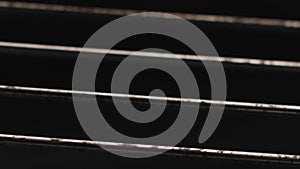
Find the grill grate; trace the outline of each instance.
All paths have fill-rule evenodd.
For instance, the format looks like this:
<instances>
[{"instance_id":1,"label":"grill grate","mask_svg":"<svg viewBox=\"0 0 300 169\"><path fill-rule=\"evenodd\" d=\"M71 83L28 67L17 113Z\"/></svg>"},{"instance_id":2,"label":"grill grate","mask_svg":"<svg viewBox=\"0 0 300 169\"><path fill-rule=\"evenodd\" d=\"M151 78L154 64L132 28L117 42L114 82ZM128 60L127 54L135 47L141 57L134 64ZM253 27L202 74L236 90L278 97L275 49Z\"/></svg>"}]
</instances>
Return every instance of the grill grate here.
<instances>
[{"instance_id":1,"label":"grill grate","mask_svg":"<svg viewBox=\"0 0 300 169\"><path fill-rule=\"evenodd\" d=\"M130 8L114 8L110 5L100 6L90 2L90 4L65 1L56 4L49 1L0 1L0 18L2 22L8 21L0 35L0 100L4 103L0 123L0 155L11 167L11 161L22 159L40 159L13 165L13 169L23 165L29 167L33 164L45 164L52 168L52 158L57 157L55 164L62 164L77 167L81 165L93 167L100 164L98 156L111 162L113 167L118 168L140 162L113 156L96 145L100 145L113 150L145 154L161 150L169 150L165 154L142 161L152 167L173 166L179 165L191 168L201 165L208 168L230 167L235 168L264 168L271 167L276 168L299 167L300 158L297 144L300 140L295 132L300 126L300 108L298 88L300 82L298 78L300 63L297 56L300 51L296 47L299 34L300 21L286 17L273 17L257 15L251 16L222 14L190 12L186 10L170 11L169 12L192 22L205 32L220 53L221 57L205 55L197 56L171 43L168 47L175 52L175 55L156 52L135 52L134 56L149 62L172 65L173 59L183 59L196 73L197 82L201 83L200 89L201 99L192 97L182 98L172 89L166 92L171 97L148 96L148 89L135 87L133 94L111 93L107 85L99 85L95 91L71 90L72 72L79 52L92 53L107 53L106 70L105 79L112 71L113 67L138 48L143 48L137 38L111 50L95 48L80 48L87 38L102 25L121 16L148 10L142 6ZM167 107L174 111L183 102L202 105L196 125L185 139L177 146L123 143L103 141L90 141L79 125L72 103L73 94L82 96L83 101L89 101L89 96L97 96L101 103L107 107L106 111L115 112L110 107L113 103L110 97L130 98L132 103L143 108L149 107L149 100L154 100L158 103L168 101ZM223 63L226 75L228 88L228 101L211 100L207 79L203 76L203 66L200 62L219 62ZM206 116L210 105L225 105L224 116L220 125L213 137L206 143L199 145L196 138ZM153 17L172 19L163 14L143 15L139 17ZM49 158L41 159L37 156L47 153L51 154ZM83 161L67 161L74 157ZM154 42L145 40L146 46ZM62 29L54 28L56 23ZM21 30L17 26L24 24ZM28 150L28 155L22 152ZM231 35L232 39L225 39ZM122 160L118 165L117 160Z\"/></svg>"}]
</instances>

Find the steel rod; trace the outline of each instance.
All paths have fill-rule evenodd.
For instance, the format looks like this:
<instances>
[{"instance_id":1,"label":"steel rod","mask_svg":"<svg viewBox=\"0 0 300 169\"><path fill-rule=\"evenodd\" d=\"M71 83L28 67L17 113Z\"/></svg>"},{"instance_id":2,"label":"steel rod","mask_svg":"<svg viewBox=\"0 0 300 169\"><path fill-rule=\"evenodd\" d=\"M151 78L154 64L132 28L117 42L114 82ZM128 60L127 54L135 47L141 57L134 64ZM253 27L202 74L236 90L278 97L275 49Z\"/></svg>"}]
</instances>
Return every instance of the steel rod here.
<instances>
[{"instance_id":1,"label":"steel rod","mask_svg":"<svg viewBox=\"0 0 300 169\"><path fill-rule=\"evenodd\" d=\"M202 14L198 14L182 13L166 12L170 14L176 15L182 18L193 21L199 21L216 23L239 24L255 25L264 26L282 27L291 28L300 28L300 21L294 20L276 19L262 18L250 17L230 16L216 15ZM64 5L50 4L40 3L24 2L20 2L0 1L0 7L7 8L25 9L32 10L42 10L60 12L70 12L81 13L94 14L115 15L120 16L132 14L141 12L145 12L140 10L120 9L105 8L95 7L88 7L78 6ZM140 15L143 17L153 17L170 19L174 19L174 18L162 13L160 14L148 14Z\"/></svg>"},{"instance_id":2,"label":"steel rod","mask_svg":"<svg viewBox=\"0 0 300 169\"><path fill-rule=\"evenodd\" d=\"M300 62L294 61L267 60L262 59L242 58L215 56L206 56L202 55L200 56L196 55L178 54L173 54L153 52L146 52L136 51L138 52L127 50L117 50L113 49L109 50L108 49L92 48L85 48L69 46L48 45L40 44L24 43L10 42L0 41L0 47L21 48L27 49L44 50L60 51L71 52L75 52L98 53L103 53L115 55L126 56L131 55L137 57L150 58L173 59L179 59L195 61L201 61L218 62L238 64L246 64L264 66L288 67L293 68L300 68Z\"/></svg>"},{"instance_id":3,"label":"steel rod","mask_svg":"<svg viewBox=\"0 0 300 169\"><path fill-rule=\"evenodd\" d=\"M150 96L144 95L126 94L118 93L98 92L88 91L72 90L60 89L46 88L30 87L18 86L4 85L0 85L0 89L2 89L14 91L33 92L59 94L85 95L90 96L114 97L121 98L128 98L146 100L166 101L179 102L191 103L200 104L205 104L222 105L236 107L260 108L268 109L272 109L272 110L276 109L285 110L296 111L300 113L300 106L294 105L275 104L261 103L246 102L232 101L211 100L205 99L183 98L172 97Z\"/></svg>"},{"instance_id":4,"label":"steel rod","mask_svg":"<svg viewBox=\"0 0 300 169\"><path fill-rule=\"evenodd\" d=\"M293 164L300 164L300 155L284 154L273 153L255 152L240 151L224 150L212 149L198 148L180 147L157 145L138 144L113 142L84 140L61 138L46 137L28 136L20 135L4 134L0 134L0 142L9 142L13 143L14 141L20 143L28 144L32 143L47 144L60 146L60 145L73 147L75 148L86 147L86 151L87 150L92 147L87 147L88 146L100 146L105 147L109 149L113 149L122 151L126 151L134 153L140 152L144 153L164 150L169 152L166 154L172 155L173 154L177 156L189 156L201 158L215 158L235 160L248 160L262 162L271 162ZM93 147L94 149L98 147Z\"/></svg>"}]
</instances>

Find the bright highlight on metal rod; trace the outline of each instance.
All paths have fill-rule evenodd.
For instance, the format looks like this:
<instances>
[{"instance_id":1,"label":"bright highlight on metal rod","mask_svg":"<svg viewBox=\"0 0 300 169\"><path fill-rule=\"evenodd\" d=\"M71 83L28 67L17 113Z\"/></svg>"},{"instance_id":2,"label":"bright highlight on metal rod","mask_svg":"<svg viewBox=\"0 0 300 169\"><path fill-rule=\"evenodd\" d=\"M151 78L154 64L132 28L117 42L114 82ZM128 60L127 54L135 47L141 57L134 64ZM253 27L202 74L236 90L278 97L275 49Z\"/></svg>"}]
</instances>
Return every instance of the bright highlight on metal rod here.
<instances>
[{"instance_id":1,"label":"bright highlight on metal rod","mask_svg":"<svg viewBox=\"0 0 300 169\"><path fill-rule=\"evenodd\" d=\"M0 47L23 48L27 49L48 50L58 51L75 52L98 53L105 53L115 55L127 56L129 55L139 57L150 58L173 59L181 59L195 61L199 61L220 62L238 64L248 64L253 65L270 66L283 67L300 68L300 62L294 61L290 61L268 60L261 59L241 58L228 57L210 56L204 56L180 54L173 54L165 53L149 52L122 50L117 50L113 49L109 50L107 49L89 48L85 48L69 46L48 45L40 44L24 43L10 42L0 41Z\"/></svg>"},{"instance_id":2,"label":"bright highlight on metal rod","mask_svg":"<svg viewBox=\"0 0 300 169\"><path fill-rule=\"evenodd\" d=\"M260 103L244 102L232 101L210 100L204 99L182 98L171 97L151 96L142 95L126 94L116 93L98 92L88 91L70 90L58 89L46 88L30 87L16 86L4 85L0 85L0 89L3 89L17 91L38 92L50 93L55 94L65 94L82 95L99 96L110 97L127 98L140 99L147 100L168 101L179 102L194 103L199 104L203 103L206 104L221 105L237 107L259 108L272 109L290 110L293 111L300 111L300 106L292 105L274 104Z\"/></svg>"},{"instance_id":3,"label":"bright highlight on metal rod","mask_svg":"<svg viewBox=\"0 0 300 169\"><path fill-rule=\"evenodd\" d=\"M199 148L177 147L171 146L153 145L141 144L123 143L113 142L95 141L85 140L72 139L62 138L42 137L32 136L16 135L8 134L0 134L0 141L14 141L24 143L39 143L59 145L61 144L72 147L85 146L97 146L106 147L114 149L123 149L129 152L134 152L141 151L144 153L162 150L172 151L167 154L171 154L183 156L204 157L208 157L223 158L243 160L263 161L268 162L275 162L293 164L299 164L300 155L282 154L273 153L255 152L238 151L224 150L211 149Z\"/></svg>"},{"instance_id":4,"label":"bright highlight on metal rod","mask_svg":"<svg viewBox=\"0 0 300 169\"><path fill-rule=\"evenodd\" d=\"M265 26L285 27L290 28L300 28L300 21L294 20L274 19L262 18L250 17L228 16L219 15L199 14L180 13L168 12L170 14L176 15L182 18L193 21L199 21L217 23L239 24L243 24ZM82 13L95 14L114 15L121 16L142 12L144 12L139 10L121 9L117 9L94 7L86 7L78 6L62 5L50 4L38 3L24 2L20 2L0 1L0 7L36 10L43 10L61 12L69 12ZM175 19L168 15L162 14L146 14L140 16L145 17L154 17L170 19Z\"/></svg>"}]
</instances>

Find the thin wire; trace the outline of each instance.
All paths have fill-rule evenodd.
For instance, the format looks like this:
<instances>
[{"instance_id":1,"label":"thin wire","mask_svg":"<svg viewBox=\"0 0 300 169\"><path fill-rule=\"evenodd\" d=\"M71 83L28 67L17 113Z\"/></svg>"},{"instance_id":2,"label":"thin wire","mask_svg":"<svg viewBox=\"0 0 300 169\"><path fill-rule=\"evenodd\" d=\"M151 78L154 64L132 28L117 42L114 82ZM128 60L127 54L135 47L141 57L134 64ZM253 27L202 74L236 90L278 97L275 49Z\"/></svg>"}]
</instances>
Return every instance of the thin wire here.
<instances>
[{"instance_id":1,"label":"thin wire","mask_svg":"<svg viewBox=\"0 0 300 169\"><path fill-rule=\"evenodd\" d=\"M289 163L300 160L300 155L282 154L273 153L255 152L238 151L224 150L211 149L199 148L177 147L172 146L154 145L140 144L124 143L114 142L98 141L82 140L74 139L60 138L44 137L30 136L18 135L4 134L0 134L0 140L6 140L8 139L16 141L21 141L45 143L56 144L69 144L74 145L74 144L86 146L98 146L109 147L119 149L126 149L129 151L134 149L138 149L144 151L173 151L184 152L183 156L189 155L189 153L195 156L200 156L204 154L217 155L222 156L226 156L230 158L235 158L232 156L236 156L240 158L244 158L248 159L253 158L257 159L258 161L262 158L269 159L265 161L280 160L286 161Z\"/></svg>"},{"instance_id":2,"label":"thin wire","mask_svg":"<svg viewBox=\"0 0 300 169\"><path fill-rule=\"evenodd\" d=\"M171 12L167 12L170 14L176 15L180 17L188 20L197 21L211 22L216 23L242 24L254 25L267 26L281 27L292 28L300 28L300 21L294 20L274 19L262 18L250 17L228 16L217 15L201 14L177 13ZM43 10L61 12L72 12L79 13L96 14L115 15L120 16L143 12L139 10L121 9L104 8L96 7L86 7L78 6L62 5L50 4L38 3L24 2L20 2L0 1L0 7L11 8L23 9L38 10ZM174 18L162 13L158 14L152 13L154 14L144 14L140 16L147 17L153 17L170 19L174 19Z\"/></svg>"},{"instance_id":3,"label":"thin wire","mask_svg":"<svg viewBox=\"0 0 300 169\"><path fill-rule=\"evenodd\" d=\"M289 110L300 111L300 106L292 105L275 104L259 103L246 102L230 101L210 100L204 99L182 98L171 97L151 96L142 95L126 94L115 93L99 92L86 91L72 90L57 89L45 88L30 87L16 86L4 85L0 85L0 89L3 89L17 91L38 92L48 93L61 94L85 95L94 96L112 97L125 98L140 99L147 100L168 101L178 102L193 103L202 104L200 103L206 104L221 105L237 107L259 108Z\"/></svg>"},{"instance_id":4,"label":"thin wire","mask_svg":"<svg viewBox=\"0 0 300 169\"><path fill-rule=\"evenodd\" d=\"M97 53L106 54L118 55L125 56L132 55L130 56L149 58L175 59L181 59L195 61L201 61L220 62L238 64L263 65L264 66L287 67L296 68L300 68L300 62L294 61L267 60L261 59L241 58L227 57L195 55L177 54L162 53L154 52L133 51L125 50L117 50L113 49L109 50L107 49L89 48L85 48L69 46L48 45L40 44L26 43L10 42L0 41L0 47L23 48L29 49L48 50L58 51L75 52Z\"/></svg>"}]
</instances>

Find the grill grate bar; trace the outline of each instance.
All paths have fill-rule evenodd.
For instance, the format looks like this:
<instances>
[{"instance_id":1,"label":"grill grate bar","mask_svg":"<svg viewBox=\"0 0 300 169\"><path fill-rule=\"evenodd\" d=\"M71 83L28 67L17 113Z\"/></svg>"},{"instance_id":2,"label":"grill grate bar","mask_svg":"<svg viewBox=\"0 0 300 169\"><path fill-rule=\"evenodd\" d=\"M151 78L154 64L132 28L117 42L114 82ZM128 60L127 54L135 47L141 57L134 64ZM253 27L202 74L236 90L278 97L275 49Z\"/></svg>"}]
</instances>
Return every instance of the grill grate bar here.
<instances>
[{"instance_id":1,"label":"grill grate bar","mask_svg":"<svg viewBox=\"0 0 300 169\"><path fill-rule=\"evenodd\" d=\"M10 42L0 41L0 47L21 48L27 49L44 50L62 51L69 52L75 52L98 53L105 53L115 55L127 56L130 55L138 57L149 58L172 59L181 59L195 61L199 61L220 62L238 64L246 64L264 66L285 67L296 68L300 68L300 62L294 61L269 60L260 59L244 58L229 57L207 56L202 55L200 56L196 55L178 54L173 54L153 52L147 52L124 50L117 50L113 49L109 50L108 49L92 48L86 48L70 46L47 45L41 44L26 43Z\"/></svg>"},{"instance_id":2,"label":"grill grate bar","mask_svg":"<svg viewBox=\"0 0 300 169\"><path fill-rule=\"evenodd\" d=\"M277 110L275 109L283 110L296 111L298 115L299 114L300 108L300 106L294 105L275 104L261 103L246 102L230 101L212 100L204 99L182 98L172 97L150 96L144 95L124 94L118 93L98 92L86 91L72 90L60 89L46 88L30 87L18 86L4 85L0 85L0 89L15 91L32 92L56 94L70 94L75 95L98 96L107 97L128 98L146 100L167 101L178 102L182 102L198 104L203 104L222 105L236 107L257 108L264 109L268 109Z\"/></svg>"},{"instance_id":3,"label":"grill grate bar","mask_svg":"<svg viewBox=\"0 0 300 169\"><path fill-rule=\"evenodd\" d=\"M173 14L188 20L195 21L199 21L216 23L239 24L253 25L264 26L282 27L291 28L300 28L300 21L294 20L275 19L261 18L251 17L229 16L216 15L200 14L178 13L167 12L170 14ZM141 10L119 9L104 8L96 7L86 7L78 6L62 5L48 4L38 3L24 2L20 2L0 1L0 7L21 9L38 10L42 10L60 12L70 12L81 13L94 14L115 15L120 16L132 14L140 12L144 12ZM175 19L168 15L162 14L145 14L141 17L152 17L170 19Z\"/></svg>"},{"instance_id":4,"label":"grill grate bar","mask_svg":"<svg viewBox=\"0 0 300 169\"><path fill-rule=\"evenodd\" d=\"M94 146L101 146L106 148L115 150L120 151L126 151L130 153L149 153L163 150L168 151L166 155L184 156L188 157L205 158L225 159L234 160L247 160L259 162L277 163L290 164L300 164L300 155L284 154L272 153L256 152L238 151L226 150L210 149L200 148L178 147L170 146L154 145L140 144L124 143L101 141L96 141L84 140L61 138L46 137L28 136L20 135L4 134L0 134L0 142L4 143L13 144L22 144L26 145L35 144L46 144L51 145L55 147L66 147L78 149L91 150L103 150Z\"/></svg>"}]
</instances>

